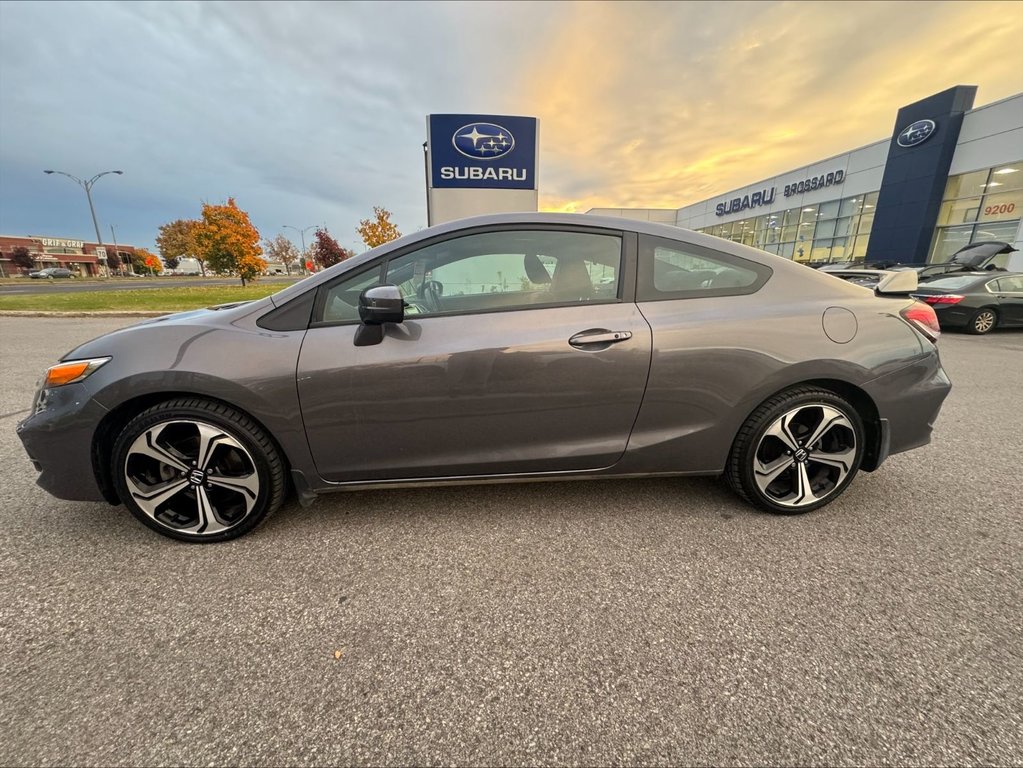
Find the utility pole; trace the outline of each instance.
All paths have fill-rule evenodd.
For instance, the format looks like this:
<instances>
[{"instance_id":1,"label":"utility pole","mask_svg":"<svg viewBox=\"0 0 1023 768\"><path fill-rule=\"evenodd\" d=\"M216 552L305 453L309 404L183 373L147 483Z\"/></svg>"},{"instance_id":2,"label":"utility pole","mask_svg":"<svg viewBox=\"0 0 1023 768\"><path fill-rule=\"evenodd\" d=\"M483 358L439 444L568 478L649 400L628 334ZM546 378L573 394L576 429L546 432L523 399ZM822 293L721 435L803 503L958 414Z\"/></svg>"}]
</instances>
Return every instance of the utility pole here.
<instances>
[{"instance_id":1,"label":"utility pole","mask_svg":"<svg viewBox=\"0 0 1023 768\"><path fill-rule=\"evenodd\" d=\"M424 179L426 190L427 218L427 227L432 226L432 215L430 199L429 176L429 155L428 142L423 142L422 146L424 155Z\"/></svg>"},{"instance_id":2,"label":"utility pole","mask_svg":"<svg viewBox=\"0 0 1023 768\"><path fill-rule=\"evenodd\" d=\"M114 245L114 253L117 258L117 261L120 269L122 262L119 254L114 225L110 224L111 231ZM109 265L110 261L108 256L107 262L109 271Z\"/></svg>"}]
</instances>

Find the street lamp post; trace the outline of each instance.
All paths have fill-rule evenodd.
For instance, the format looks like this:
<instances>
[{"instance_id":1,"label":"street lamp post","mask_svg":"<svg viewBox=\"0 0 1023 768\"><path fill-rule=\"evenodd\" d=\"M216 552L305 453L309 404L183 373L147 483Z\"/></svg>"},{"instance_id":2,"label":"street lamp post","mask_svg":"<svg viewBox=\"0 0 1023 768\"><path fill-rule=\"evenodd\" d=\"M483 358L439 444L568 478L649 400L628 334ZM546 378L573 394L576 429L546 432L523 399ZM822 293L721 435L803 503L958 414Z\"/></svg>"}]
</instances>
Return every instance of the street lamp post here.
<instances>
[{"instance_id":1,"label":"street lamp post","mask_svg":"<svg viewBox=\"0 0 1023 768\"><path fill-rule=\"evenodd\" d=\"M302 246L302 262L301 266L304 271L305 267L306 249L304 236L305 232L311 229L315 229L318 225L311 225L302 229L291 225L282 225L282 228L291 228L300 233L300 235Z\"/></svg>"},{"instance_id":2,"label":"street lamp post","mask_svg":"<svg viewBox=\"0 0 1023 768\"><path fill-rule=\"evenodd\" d=\"M114 245L114 253L117 258L119 273L122 273L121 266L123 263L120 258L118 251L115 228L113 224L110 224L111 231ZM108 256L107 264L108 266L108 275L109 273L109 267L110 261Z\"/></svg>"},{"instance_id":3,"label":"street lamp post","mask_svg":"<svg viewBox=\"0 0 1023 768\"><path fill-rule=\"evenodd\" d=\"M56 174L63 175L67 177L83 187L86 193L96 234L98 247L103 248L105 252L91 195L91 189L95 182L103 176L110 174L122 175L123 171L119 170L107 171L98 174L87 180L83 180L65 172L53 170L45 170L44 173L48 175ZM109 263L104 257L104 267L109 278Z\"/></svg>"}]
</instances>

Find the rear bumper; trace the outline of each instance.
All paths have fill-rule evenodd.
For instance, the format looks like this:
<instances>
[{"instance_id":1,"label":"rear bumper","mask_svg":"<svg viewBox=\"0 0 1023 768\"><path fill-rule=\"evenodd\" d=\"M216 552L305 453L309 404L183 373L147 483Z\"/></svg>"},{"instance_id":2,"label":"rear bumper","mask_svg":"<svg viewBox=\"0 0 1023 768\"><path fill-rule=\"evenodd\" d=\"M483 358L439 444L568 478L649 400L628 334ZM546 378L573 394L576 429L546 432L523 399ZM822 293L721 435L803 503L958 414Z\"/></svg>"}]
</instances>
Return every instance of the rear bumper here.
<instances>
[{"instance_id":1,"label":"rear bumper","mask_svg":"<svg viewBox=\"0 0 1023 768\"><path fill-rule=\"evenodd\" d=\"M973 315L977 310L972 308L963 307L958 305L931 305L934 310L940 327L945 328L961 328L967 326Z\"/></svg>"},{"instance_id":2,"label":"rear bumper","mask_svg":"<svg viewBox=\"0 0 1023 768\"><path fill-rule=\"evenodd\" d=\"M73 384L47 391L47 408L30 416L17 425L16 432L36 470L40 472L36 482L40 487L59 499L85 501L107 501L96 481L91 452L93 434L98 424L107 411L84 393L82 385Z\"/></svg>"},{"instance_id":3,"label":"rear bumper","mask_svg":"<svg viewBox=\"0 0 1023 768\"><path fill-rule=\"evenodd\" d=\"M951 383L941 366L938 354L934 352L923 359L905 368L869 382L864 388L877 406L880 418L887 423L887 450L881 457L906 451L928 444L941 407L951 388Z\"/></svg>"}]
</instances>

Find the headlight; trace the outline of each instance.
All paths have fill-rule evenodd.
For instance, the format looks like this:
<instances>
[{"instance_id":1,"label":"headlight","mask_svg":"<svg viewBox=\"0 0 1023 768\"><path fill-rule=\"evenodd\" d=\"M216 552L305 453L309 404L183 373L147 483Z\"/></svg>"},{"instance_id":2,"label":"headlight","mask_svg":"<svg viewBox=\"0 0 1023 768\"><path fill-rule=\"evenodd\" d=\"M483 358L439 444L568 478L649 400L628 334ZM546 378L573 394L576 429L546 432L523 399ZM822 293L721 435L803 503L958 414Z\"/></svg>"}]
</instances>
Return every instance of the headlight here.
<instances>
[{"instance_id":1,"label":"headlight","mask_svg":"<svg viewBox=\"0 0 1023 768\"><path fill-rule=\"evenodd\" d=\"M82 381L110 360L110 356L98 358L64 362L52 366L47 370L42 383L42 389L53 388Z\"/></svg>"}]
</instances>

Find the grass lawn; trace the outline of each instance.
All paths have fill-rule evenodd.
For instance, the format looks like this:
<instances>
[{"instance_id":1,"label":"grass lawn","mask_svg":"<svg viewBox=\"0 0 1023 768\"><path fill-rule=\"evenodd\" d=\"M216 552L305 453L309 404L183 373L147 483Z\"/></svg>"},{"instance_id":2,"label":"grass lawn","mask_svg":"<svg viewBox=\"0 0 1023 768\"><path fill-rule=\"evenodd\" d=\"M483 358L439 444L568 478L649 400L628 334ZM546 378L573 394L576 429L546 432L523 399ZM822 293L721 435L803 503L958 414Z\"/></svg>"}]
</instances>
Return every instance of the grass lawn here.
<instances>
[{"instance_id":1,"label":"grass lawn","mask_svg":"<svg viewBox=\"0 0 1023 768\"><path fill-rule=\"evenodd\" d=\"M256 284L244 287L234 286L174 287L136 290L83 291L19 295L0 295L0 310L47 311L125 311L138 310L171 312L206 307L218 304L263 298L286 287L280 284Z\"/></svg>"}]
</instances>

